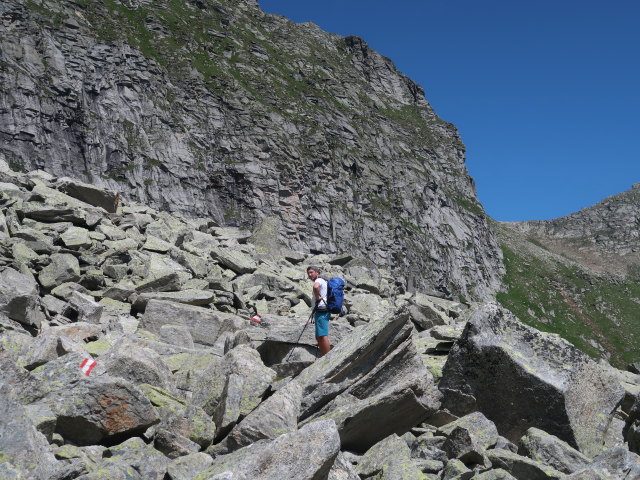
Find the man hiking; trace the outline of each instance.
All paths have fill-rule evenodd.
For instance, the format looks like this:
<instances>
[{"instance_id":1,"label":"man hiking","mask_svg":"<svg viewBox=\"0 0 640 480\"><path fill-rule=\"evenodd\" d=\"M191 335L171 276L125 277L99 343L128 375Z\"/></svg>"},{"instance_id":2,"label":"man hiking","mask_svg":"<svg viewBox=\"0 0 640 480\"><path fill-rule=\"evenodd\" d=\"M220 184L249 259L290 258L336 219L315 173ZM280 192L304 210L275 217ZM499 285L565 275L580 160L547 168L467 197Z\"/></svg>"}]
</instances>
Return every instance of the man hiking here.
<instances>
[{"instance_id":1,"label":"man hiking","mask_svg":"<svg viewBox=\"0 0 640 480\"><path fill-rule=\"evenodd\" d=\"M314 310L315 330L315 334L321 356L324 356L331 348L330 342L328 336L330 313L327 309L327 281L320 277L320 269L316 266L309 266L307 269L307 275L310 280L314 282L312 293L312 306Z\"/></svg>"}]
</instances>

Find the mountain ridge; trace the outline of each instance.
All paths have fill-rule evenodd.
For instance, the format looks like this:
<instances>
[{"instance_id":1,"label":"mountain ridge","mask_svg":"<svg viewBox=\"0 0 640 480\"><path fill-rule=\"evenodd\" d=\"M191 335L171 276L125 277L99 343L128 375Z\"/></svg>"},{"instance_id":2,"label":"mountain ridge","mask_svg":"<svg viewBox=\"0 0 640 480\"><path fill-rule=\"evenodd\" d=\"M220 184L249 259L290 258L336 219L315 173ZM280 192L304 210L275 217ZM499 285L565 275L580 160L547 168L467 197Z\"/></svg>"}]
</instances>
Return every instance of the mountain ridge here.
<instances>
[{"instance_id":1,"label":"mountain ridge","mask_svg":"<svg viewBox=\"0 0 640 480\"><path fill-rule=\"evenodd\" d=\"M506 226L519 230L542 244L549 249L573 259L596 271L605 272L626 276L630 274L637 276L640 266L640 183L636 183L629 190L607 197L593 205L571 214L556 219L540 221L502 222Z\"/></svg>"}]
</instances>

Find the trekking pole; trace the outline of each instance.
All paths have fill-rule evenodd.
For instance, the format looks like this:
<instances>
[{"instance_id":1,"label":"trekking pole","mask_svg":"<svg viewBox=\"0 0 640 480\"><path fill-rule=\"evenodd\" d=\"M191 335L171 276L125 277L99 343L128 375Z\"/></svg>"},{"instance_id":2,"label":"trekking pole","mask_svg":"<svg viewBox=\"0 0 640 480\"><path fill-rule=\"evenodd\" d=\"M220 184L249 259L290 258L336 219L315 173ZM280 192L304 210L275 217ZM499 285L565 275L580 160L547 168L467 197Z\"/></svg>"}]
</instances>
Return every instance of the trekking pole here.
<instances>
[{"instance_id":1,"label":"trekking pole","mask_svg":"<svg viewBox=\"0 0 640 480\"><path fill-rule=\"evenodd\" d=\"M313 316L316 310L317 306L318 305L314 306L309 317L302 330L300 335L295 343L297 345L299 342L308 324L310 323ZM287 356L284 360L286 363L293 352L293 351L295 347L291 349L291 350Z\"/></svg>"}]
</instances>

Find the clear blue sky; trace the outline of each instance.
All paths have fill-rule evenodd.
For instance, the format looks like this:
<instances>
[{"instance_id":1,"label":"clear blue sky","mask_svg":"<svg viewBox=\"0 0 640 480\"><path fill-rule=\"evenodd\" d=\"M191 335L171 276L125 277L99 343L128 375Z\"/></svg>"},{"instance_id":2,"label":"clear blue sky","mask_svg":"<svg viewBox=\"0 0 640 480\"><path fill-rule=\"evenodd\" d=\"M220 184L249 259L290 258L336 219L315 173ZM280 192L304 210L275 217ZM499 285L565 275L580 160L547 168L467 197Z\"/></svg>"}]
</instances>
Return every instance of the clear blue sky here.
<instances>
[{"instance_id":1,"label":"clear blue sky","mask_svg":"<svg viewBox=\"0 0 640 480\"><path fill-rule=\"evenodd\" d=\"M467 167L477 183L478 196L488 213L497 220L548 219L566 215L628 189L640 178L640 0L394 0L258 0L265 12L281 14L296 22L311 21L327 31L343 35L359 35L373 48L393 60L400 70L425 88L426 97L441 118L457 125L467 149Z\"/></svg>"}]
</instances>

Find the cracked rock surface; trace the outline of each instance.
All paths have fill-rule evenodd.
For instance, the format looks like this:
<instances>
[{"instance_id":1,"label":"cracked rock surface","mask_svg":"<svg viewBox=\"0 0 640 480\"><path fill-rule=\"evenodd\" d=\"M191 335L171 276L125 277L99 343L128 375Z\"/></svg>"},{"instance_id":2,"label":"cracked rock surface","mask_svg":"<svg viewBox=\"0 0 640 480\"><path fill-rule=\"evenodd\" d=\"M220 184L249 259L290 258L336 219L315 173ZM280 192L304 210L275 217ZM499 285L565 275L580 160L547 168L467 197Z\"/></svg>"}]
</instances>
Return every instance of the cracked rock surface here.
<instances>
[{"instance_id":1,"label":"cracked rock surface","mask_svg":"<svg viewBox=\"0 0 640 480\"><path fill-rule=\"evenodd\" d=\"M14 188L0 192L0 211L7 221L6 235L0 238L0 475L3 479L90 480L105 478L193 480L250 479L341 480L530 479L597 478L602 475L630 479L640 471L638 432L640 428L640 380L637 375L593 362L568 342L525 326L496 303L460 303L420 292L397 294L390 272L354 255L263 254L264 242L253 243L256 231L218 225L205 218L185 218L124 200L113 213L85 201L84 190L72 190L45 172L16 173L0 162L1 172ZM307 264L319 265L327 275L346 279L345 316L331 318L332 351L319 358L312 326L304 329L309 314L311 283L304 277ZM86 230L83 242L65 242L66 234L75 224ZM41 274L68 264L74 263L74 277ZM149 238L161 236L169 249L146 248ZM361 278L377 279L375 290ZM26 215L47 208L47 216Z\"/></svg>"},{"instance_id":2,"label":"cracked rock surface","mask_svg":"<svg viewBox=\"0 0 640 480\"><path fill-rule=\"evenodd\" d=\"M260 229L264 249L290 248L308 253L351 254L393 271L403 288L472 299L487 299L499 289L502 255L465 166L465 148L454 126L438 118L425 98L423 88L399 72L391 61L371 49L361 38L330 35L311 23L296 24L280 16L265 14L254 1L97 1L5 0L0 6L0 150L9 164L23 171L41 169L60 177L61 192L113 213L119 197L136 200L163 211L212 218L218 225ZM83 228L95 219L91 213L81 220L71 205L64 212L51 207L34 209L26 204L25 215L41 219L59 215ZM70 246L88 241L80 231L67 234ZM229 253L225 260L245 270L240 252ZM167 245L148 237L147 249L163 251ZM382 288L376 277L365 280L370 291ZM136 227L149 222L138 215ZM95 187L107 187L111 192L98 193ZM0 237L5 222L0 219Z\"/></svg>"}]
</instances>

